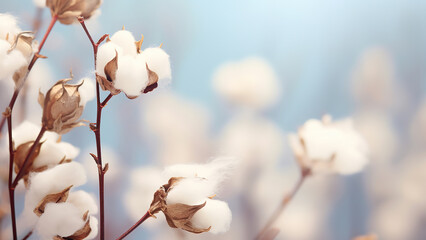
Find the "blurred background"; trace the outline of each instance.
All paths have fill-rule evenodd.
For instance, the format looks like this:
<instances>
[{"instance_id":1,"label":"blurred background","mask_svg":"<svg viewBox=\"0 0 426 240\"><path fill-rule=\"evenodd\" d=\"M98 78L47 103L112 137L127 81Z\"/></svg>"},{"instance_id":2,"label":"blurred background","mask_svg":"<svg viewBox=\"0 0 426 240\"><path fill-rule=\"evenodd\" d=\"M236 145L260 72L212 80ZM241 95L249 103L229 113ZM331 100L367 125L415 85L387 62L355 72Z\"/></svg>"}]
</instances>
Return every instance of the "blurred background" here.
<instances>
[{"instance_id":1,"label":"blurred background","mask_svg":"<svg viewBox=\"0 0 426 240\"><path fill-rule=\"evenodd\" d=\"M426 239L426 207L426 31L426 1L373 0L341 1L337 0L191 1L105 1L101 7L102 14L88 22L88 28L95 40L106 33L112 34L124 27L138 38L142 33L145 37L143 48L161 45L170 56L172 68L172 82L151 93L130 101L122 94L114 97L103 111L102 138L106 161L110 161L110 170L106 175L107 234L112 239L121 234L146 211L153 192L149 181L167 165L178 163L202 163L223 155L237 156L242 162L238 171L217 197L228 201L233 212L233 220L230 231L223 235L191 235L166 227L165 219L151 219L127 239L249 239L258 231L286 193L297 181L298 169L287 143L287 133L294 132L307 120L329 114L335 119L353 117L355 126L369 142L371 162L364 172L350 176L318 175L308 180L276 225L281 231L278 239L300 240L317 239L341 240L372 233L385 240ZM94 76L92 47L79 24L68 26L56 24L41 53L49 57L38 62L35 69L40 82L30 86L38 93L38 87L45 91L57 80L68 77L71 69L76 79ZM62 138L82 149L78 161L86 163L88 174L94 176L84 188L97 195L96 167L87 153L95 150L95 138L87 127L80 127ZM0 10L17 16L22 30L31 30L39 11L32 1L5 1L0 1ZM14 118L17 123L25 118L38 123L41 110L29 93L25 101L21 100L18 106L29 111ZM13 84L1 80L0 108L6 107L12 93ZM41 39L50 20L50 10L44 9L41 13L41 27L36 39ZM93 101L88 103L83 118L95 121L96 107ZM226 73L227 68L235 69L236 73ZM243 76L250 80L250 85L244 82Z\"/></svg>"}]
</instances>

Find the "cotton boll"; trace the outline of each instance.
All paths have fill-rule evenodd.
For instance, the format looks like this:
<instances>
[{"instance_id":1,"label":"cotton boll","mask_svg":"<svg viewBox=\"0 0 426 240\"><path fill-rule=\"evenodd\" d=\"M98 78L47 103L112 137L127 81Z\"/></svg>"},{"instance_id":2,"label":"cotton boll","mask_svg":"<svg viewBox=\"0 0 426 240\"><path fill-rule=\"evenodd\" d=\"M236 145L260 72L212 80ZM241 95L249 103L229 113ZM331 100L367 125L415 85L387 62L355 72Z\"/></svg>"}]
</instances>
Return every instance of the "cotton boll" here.
<instances>
[{"instance_id":1,"label":"cotton boll","mask_svg":"<svg viewBox=\"0 0 426 240\"><path fill-rule=\"evenodd\" d=\"M16 18L12 15L8 14L4 14L0 13L0 39L5 39L8 34L9 34L9 37L11 37L18 34L20 31L21 33L21 29L18 27Z\"/></svg>"},{"instance_id":2,"label":"cotton boll","mask_svg":"<svg viewBox=\"0 0 426 240\"><path fill-rule=\"evenodd\" d=\"M7 41L0 39L0 80L5 79L10 77L21 67L27 64L27 61L24 56L20 51L16 50L14 50L9 53L8 52L11 46Z\"/></svg>"},{"instance_id":3,"label":"cotton boll","mask_svg":"<svg viewBox=\"0 0 426 240\"><path fill-rule=\"evenodd\" d=\"M206 199L206 205L195 213L191 221L194 227L201 228L206 228L211 227L209 232L215 234L221 233L225 232L229 230L232 218L232 214L227 203L223 201L210 199Z\"/></svg>"},{"instance_id":4,"label":"cotton boll","mask_svg":"<svg viewBox=\"0 0 426 240\"><path fill-rule=\"evenodd\" d=\"M84 226L85 222L82 215L78 208L69 203L50 203L46 205L44 213L40 217L38 222L35 228L36 232L44 239L53 239L54 236L58 235L62 237L66 237L71 235Z\"/></svg>"},{"instance_id":5,"label":"cotton boll","mask_svg":"<svg viewBox=\"0 0 426 240\"><path fill-rule=\"evenodd\" d=\"M156 73L160 80L161 79L170 79L171 77L171 70L169 56L163 49L157 47L155 48L148 48L143 50L142 54L138 55L143 58L147 65L150 70Z\"/></svg>"},{"instance_id":6,"label":"cotton boll","mask_svg":"<svg viewBox=\"0 0 426 240\"><path fill-rule=\"evenodd\" d=\"M372 164L385 164L392 160L399 147L398 141L398 137L395 128L390 120L386 115L380 114L374 111L366 111L358 113L355 117L354 123L356 128L365 139L367 142L370 149L371 154Z\"/></svg>"},{"instance_id":7,"label":"cotton boll","mask_svg":"<svg viewBox=\"0 0 426 240\"><path fill-rule=\"evenodd\" d=\"M106 64L112 60L116 55L117 54L119 58L122 56L123 51L121 47L111 41L100 45L100 46L98 50L96 66L96 70L97 74L103 77L106 77L104 70Z\"/></svg>"},{"instance_id":8,"label":"cotton boll","mask_svg":"<svg viewBox=\"0 0 426 240\"><path fill-rule=\"evenodd\" d=\"M90 194L84 191L80 190L79 191L71 192L69 194L67 201L68 202L72 204L79 209L82 215L87 211L89 211L90 216L98 213L98 207L94 197Z\"/></svg>"},{"instance_id":9,"label":"cotton boll","mask_svg":"<svg viewBox=\"0 0 426 240\"><path fill-rule=\"evenodd\" d=\"M95 87L94 80L93 80L89 78L83 78L79 83L80 85L83 81L83 83L81 87L79 87L80 99L80 105L83 106L89 101L94 99L95 97Z\"/></svg>"},{"instance_id":10,"label":"cotton boll","mask_svg":"<svg viewBox=\"0 0 426 240\"><path fill-rule=\"evenodd\" d=\"M328 172L333 171L342 174L352 174L360 171L368 162L367 156L368 152L368 148L367 144L360 134L354 130L352 120L348 119L335 122L322 122L318 120L312 119L306 122L299 130L299 139L302 139L306 150L306 155L304 161L308 161L303 163L309 167L314 171L321 172ZM301 141L296 141L292 140L292 145L302 144ZM295 149L295 153L300 152L301 145Z\"/></svg>"},{"instance_id":11,"label":"cotton boll","mask_svg":"<svg viewBox=\"0 0 426 240\"><path fill-rule=\"evenodd\" d=\"M258 58L248 58L238 62L232 62L221 65L214 75L213 80L213 86L216 91L227 100L238 105L247 106L256 109L264 109L273 105L279 98L281 91L281 86L274 71L269 64L265 60Z\"/></svg>"},{"instance_id":12,"label":"cotton boll","mask_svg":"<svg viewBox=\"0 0 426 240\"><path fill-rule=\"evenodd\" d=\"M137 55L136 46L135 42L136 42L135 38L133 37L132 33L126 30L120 30L113 34L110 40L123 49L123 54L126 55L135 56Z\"/></svg>"},{"instance_id":13,"label":"cotton boll","mask_svg":"<svg viewBox=\"0 0 426 240\"><path fill-rule=\"evenodd\" d=\"M136 61L136 58L127 55L119 58L118 61L118 68L116 74L116 80L114 84L114 87L121 90L129 97L136 97L140 95L142 90L145 88L148 83L148 77L146 68L138 61Z\"/></svg>"},{"instance_id":14,"label":"cotton boll","mask_svg":"<svg viewBox=\"0 0 426 240\"><path fill-rule=\"evenodd\" d=\"M99 225L98 219L92 216L90 216L90 220L89 224L90 224L91 231L87 237L85 238L86 240L93 239L98 235L98 223Z\"/></svg>"},{"instance_id":15,"label":"cotton boll","mask_svg":"<svg viewBox=\"0 0 426 240\"><path fill-rule=\"evenodd\" d=\"M171 204L180 203L190 205L196 205L204 203L206 197L213 196L215 195L215 188L216 188L215 184L207 179L198 177L191 178L185 178L179 181L173 188L169 193L166 200L167 204Z\"/></svg>"},{"instance_id":16,"label":"cotton boll","mask_svg":"<svg viewBox=\"0 0 426 240\"><path fill-rule=\"evenodd\" d=\"M39 173L34 173L30 175L30 185L29 189L26 194L25 199L25 209L28 211L32 211L40 201L47 195L52 193L56 193L61 191L72 185L74 187L78 187L86 182L86 177L84 169L81 164L75 162L71 162L58 165L53 168L47 170Z\"/></svg>"}]
</instances>

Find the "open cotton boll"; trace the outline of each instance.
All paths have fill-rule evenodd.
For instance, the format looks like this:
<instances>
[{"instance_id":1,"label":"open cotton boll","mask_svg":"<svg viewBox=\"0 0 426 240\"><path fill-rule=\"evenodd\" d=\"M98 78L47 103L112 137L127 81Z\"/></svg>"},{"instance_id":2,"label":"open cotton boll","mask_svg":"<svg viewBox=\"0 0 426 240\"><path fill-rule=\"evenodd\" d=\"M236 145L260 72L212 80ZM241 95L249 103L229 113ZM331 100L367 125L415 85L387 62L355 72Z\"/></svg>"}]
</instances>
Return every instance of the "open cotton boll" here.
<instances>
[{"instance_id":1,"label":"open cotton boll","mask_svg":"<svg viewBox=\"0 0 426 240\"><path fill-rule=\"evenodd\" d=\"M342 174L352 174L360 171L368 162L367 153L368 155L368 148L367 144L360 134L354 130L353 124L351 119L347 119L333 122L327 115L322 121L314 119L309 120L300 128L298 133L299 141L290 138L291 144L297 157L300 152L302 141L306 150L303 164L315 171L324 172L336 172Z\"/></svg>"},{"instance_id":2,"label":"open cotton boll","mask_svg":"<svg viewBox=\"0 0 426 240\"><path fill-rule=\"evenodd\" d=\"M72 204L80 210L81 215L82 215L87 211L89 211L89 214L93 215L98 213L98 207L94 197L90 194L82 190L79 190L74 192L70 192L67 201L68 202Z\"/></svg>"},{"instance_id":3,"label":"open cotton boll","mask_svg":"<svg viewBox=\"0 0 426 240\"><path fill-rule=\"evenodd\" d=\"M77 187L84 184L86 182L86 178L85 171L81 164L75 162L71 162L58 165L52 168L42 172L38 173L33 173L30 177L30 185L29 189L26 194L25 199L25 207L27 211L32 211L36 206L46 195L59 192L65 189L70 186Z\"/></svg>"},{"instance_id":4,"label":"open cotton boll","mask_svg":"<svg viewBox=\"0 0 426 240\"><path fill-rule=\"evenodd\" d=\"M148 83L148 76L147 71L143 64L135 58L131 56L120 56L118 59L118 68L116 74L116 80L114 84L114 87L122 91L129 97L136 97L140 95L142 90L144 89Z\"/></svg>"},{"instance_id":5,"label":"open cotton boll","mask_svg":"<svg viewBox=\"0 0 426 240\"><path fill-rule=\"evenodd\" d=\"M96 70L97 74L103 77L106 77L104 70L106 63L110 62L118 53L119 59L123 52L122 48L111 41L108 42L103 44L99 46L97 57L96 66Z\"/></svg>"},{"instance_id":6,"label":"open cotton boll","mask_svg":"<svg viewBox=\"0 0 426 240\"><path fill-rule=\"evenodd\" d=\"M180 203L190 205L196 205L204 203L204 202L207 197L214 196L216 188L216 184L208 179L197 177L193 177L191 178L185 178L179 181L168 194L166 201L167 201L167 204L171 204Z\"/></svg>"},{"instance_id":7,"label":"open cotton boll","mask_svg":"<svg viewBox=\"0 0 426 240\"><path fill-rule=\"evenodd\" d=\"M193 218L192 218L191 222L195 227L200 228L206 228L211 227L209 232L215 234L221 233L225 232L229 230L232 218L232 213L227 203L223 201L210 199L206 199L206 205L194 214Z\"/></svg>"},{"instance_id":8,"label":"open cotton boll","mask_svg":"<svg viewBox=\"0 0 426 240\"><path fill-rule=\"evenodd\" d=\"M136 41L133 35L130 31L124 30L120 30L118 31L112 35L111 40L114 44L121 47L124 55L136 56L137 54L136 44L135 43Z\"/></svg>"},{"instance_id":9,"label":"open cotton boll","mask_svg":"<svg viewBox=\"0 0 426 240\"><path fill-rule=\"evenodd\" d=\"M0 39L0 80L3 79L11 77L19 68L27 64L27 61L22 53L18 50L14 50L9 53L8 52L11 46L7 41Z\"/></svg>"},{"instance_id":10,"label":"open cotton boll","mask_svg":"<svg viewBox=\"0 0 426 240\"><path fill-rule=\"evenodd\" d=\"M35 228L36 232L44 239L52 239L57 235L64 237L70 236L83 227L85 223L83 220L81 213L79 209L73 205L69 203L50 203L46 205L44 213L40 217Z\"/></svg>"},{"instance_id":11,"label":"open cotton boll","mask_svg":"<svg viewBox=\"0 0 426 240\"><path fill-rule=\"evenodd\" d=\"M5 39L7 35L12 36L17 35L20 31L21 33L21 29L18 27L16 17L15 17L12 15L8 14L0 13L0 39Z\"/></svg>"},{"instance_id":12,"label":"open cotton boll","mask_svg":"<svg viewBox=\"0 0 426 240\"><path fill-rule=\"evenodd\" d=\"M80 80L79 84L83 83L81 87L79 87L80 99L80 105L83 106L89 101L94 99L95 97L95 87L94 80L93 80L89 78L84 78Z\"/></svg>"},{"instance_id":13,"label":"open cotton boll","mask_svg":"<svg viewBox=\"0 0 426 240\"><path fill-rule=\"evenodd\" d=\"M144 59L150 70L156 73L159 79L170 79L171 77L171 71L169 55L162 49L158 47L154 47L156 48L148 48L143 50L142 54L138 55L139 58L139 56Z\"/></svg>"},{"instance_id":14,"label":"open cotton boll","mask_svg":"<svg viewBox=\"0 0 426 240\"><path fill-rule=\"evenodd\" d=\"M281 91L280 83L272 67L264 59L251 57L237 62L230 62L220 66L214 75L213 80L213 86L215 90L227 100L233 103L258 109L262 109L267 108L276 103L280 95Z\"/></svg>"}]
</instances>

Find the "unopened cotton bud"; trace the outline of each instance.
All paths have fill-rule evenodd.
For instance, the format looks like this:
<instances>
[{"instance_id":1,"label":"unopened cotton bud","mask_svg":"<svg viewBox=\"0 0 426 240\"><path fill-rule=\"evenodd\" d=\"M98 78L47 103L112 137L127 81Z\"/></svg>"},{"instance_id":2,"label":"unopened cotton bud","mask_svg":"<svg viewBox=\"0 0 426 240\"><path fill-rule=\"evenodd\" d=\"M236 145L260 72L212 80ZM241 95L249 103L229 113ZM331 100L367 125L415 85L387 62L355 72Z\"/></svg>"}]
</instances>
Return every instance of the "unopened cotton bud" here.
<instances>
[{"instance_id":1,"label":"unopened cotton bud","mask_svg":"<svg viewBox=\"0 0 426 240\"><path fill-rule=\"evenodd\" d=\"M85 19L89 19L96 11L98 9L102 2L101 0L72 0L68 1L60 0L46 0L46 6L50 8L51 14L53 16L57 16L58 20L63 24L71 24L75 22L77 17L81 16Z\"/></svg>"},{"instance_id":2,"label":"unopened cotton bud","mask_svg":"<svg viewBox=\"0 0 426 240\"><path fill-rule=\"evenodd\" d=\"M46 93L46 96L40 93L39 98L39 102L43 109L42 123L44 128L50 131L53 131L59 134L63 134L69 132L72 128L83 125L79 120L79 119L83 112L84 106L81 105L81 99L79 91L79 87L84 83L77 85L65 84L71 79L66 79L60 80Z\"/></svg>"}]
</instances>

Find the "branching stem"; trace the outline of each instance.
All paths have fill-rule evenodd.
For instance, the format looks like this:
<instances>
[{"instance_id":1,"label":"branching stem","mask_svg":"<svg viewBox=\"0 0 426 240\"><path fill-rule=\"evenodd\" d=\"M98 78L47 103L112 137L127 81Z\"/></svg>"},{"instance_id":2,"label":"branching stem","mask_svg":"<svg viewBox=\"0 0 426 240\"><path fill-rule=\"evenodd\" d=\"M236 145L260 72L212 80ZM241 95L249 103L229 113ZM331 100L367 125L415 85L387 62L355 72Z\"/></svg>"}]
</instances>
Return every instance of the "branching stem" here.
<instances>
[{"instance_id":1,"label":"branching stem","mask_svg":"<svg viewBox=\"0 0 426 240\"><path fill-rule=\"evenodd\" d=\"M105 99L105 100L101 102L100 97L100 87L98 82L96 80L96 90L97 106L97 110L96 123L92 129L95 135L97 152L97 155L95 159L97 164L99 179L99 191L100 213L100 239L103 240L105 239L105 224L104 189L104 176L107 170L107 168L103 166L102 160L101 145L100 126L101 128L101 116L103 107L106 105L113 95L109 94ZM85 24L83 17L77 17L80 23L91 43L93 48L94 60L94 66L96 71L96 66L98 47L102 42L108 35L102 36L97 43L94 42Z\"/></svg>"}]
</instances>

